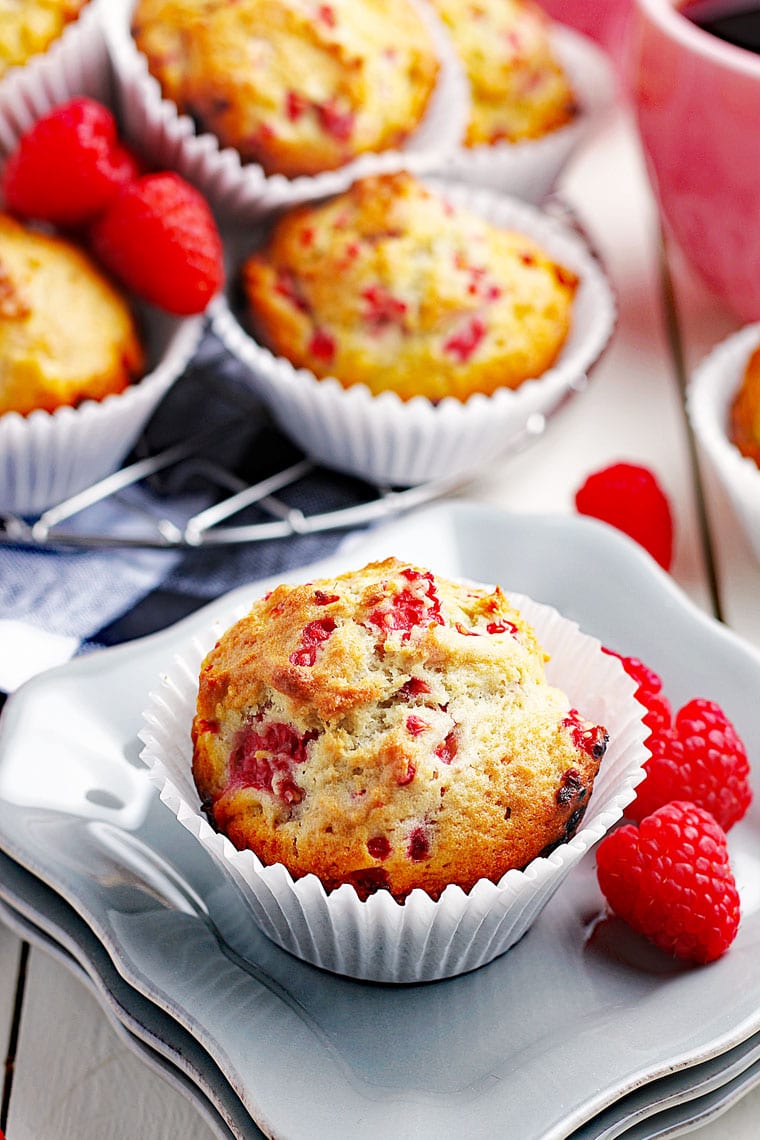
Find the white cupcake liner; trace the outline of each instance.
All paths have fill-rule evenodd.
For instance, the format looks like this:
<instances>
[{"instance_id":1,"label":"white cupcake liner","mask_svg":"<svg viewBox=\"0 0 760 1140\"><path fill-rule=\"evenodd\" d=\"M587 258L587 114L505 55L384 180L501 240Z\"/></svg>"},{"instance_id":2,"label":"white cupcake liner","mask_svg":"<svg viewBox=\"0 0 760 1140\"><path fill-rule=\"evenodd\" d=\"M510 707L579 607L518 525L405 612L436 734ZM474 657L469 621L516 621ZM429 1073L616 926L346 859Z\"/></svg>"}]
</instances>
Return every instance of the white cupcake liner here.
<instances>
[{"instance_id":1,"label":"white cupcake liner","mask_svg":"<svg viewBox=\"0 0 760 1140\"><path fill-rule=\"evenodd\" d=\"M570 393L583 387L590 370L605 349L616 323L616 306L611 287L597 259L576 232L528 204L467 185L430 181L430 185L444 191L454 204L473 210L497 225L517 230L536 240L550 255L579 274L581 282L574 301L572 330L554 366L538 378L526 381L517 389L501 389L491 396L476 394L464 402L449 397L436 404L421 396L404 402L393 391L374 396L364 384L345 388L334 378L319 379L258 344L237 319L225 298L219 297L209 309L215 331L228 349L248 367L252 386L280 426L307 454L325 465L379 483L411 485L433 480L467 478L541 428L546 419ZM250 251L245 238L237 235L227 243L240 262ZM237 276L234 265L228 276L232 291Z\"/></svg>"},{"instance_id":2,"label":"white cupcake liner","mask_svg":"<svg viewBox=\"0 0 760 1140\"><path fill-rule=\"evenodd\" d=\"M464 72L443 25L425 0L412 0L431 32L441 65L438 83L420 125L399 150L365 154L341 168L311 177L267 176L257 163L242 163L235 148L222 148L213 133L199 133L189 115L179 115L175 103L163 98L159 82L150 74L146 57L137 50L129 28L135 0L110 0L106 21L106 32L116 77L117 97L125 136L140 145L141 153L157 166L175 169L200 189L223 220L261 217L275 210L340 191L361 176L405 168L420 174L435 168L462 139L469 112L469 90Z\"/></svg>"},{"instance_id":3,"label":"white cupcake liner","mask_svg":"<svg viewBox=\"0 0 760 1140\"><path fill-rule=\"evenodd\" d=\"M112 72L103 27L102 17L105 0L89 0L77 20L68 25L61 36L44 53L32 56L24 66L13 68L0 81L0 169L5 158L16 149L20 137L36 120L56 106L76 96L87 95L106 103L110 102L112 91Z\"/></svg>"},{"instance_id":4,"label":"white cupcake liner","mask_svg":"<svg viewBox=\"0 0 760 1140\"><path fill-rule=\"evenodd\" d=\"M616 82L613 69L606 53L588 38L557 23L551 27L550 38L555 53L565 70L580 109L573 121L535 140L457 148L444 159L437 171L444 177L500 191L534 203L540 203L554 187L563 168L576 150L598 126L603 116L612 107L616 94Z\"/></svg>"},{"instance_id":5,"label":"white cupcake liner","mask_svg":"<svg viewBox=\"0 0 760 1140\"><path fill-rule=\"evenodd\" d=\"M760 470L752 459L744 457L728 436L730 406L739 387L750 356L760 342L760 322L745 327L722 342L705 358L693 374L687 389L687 411L695 434L726 492L756 556L760 561Z\"/></svg>"},{"instance_id":6,"label":"white cupcake liner","mask_svg":"<svg viewBox=\"0 0 760 1140\"><path fill-rule=\"evenodd\" d=\"M193 641L174 659L144 714L142 757L163 802L233 879L258 925L271 940L300 958L334 972L368 980L401 983L429 981L468 972L502 954L520 939L578 861L621 817L642 777L648 754L643 742L648 732L641 719L644 711L634 698L635 685L617 659L603 652L599 643L553 609L517 594L509 598L523 612L551 657L547 672L550 682L562 688L585 716L606 725L611 737L582 825L574 837L547 856L534 859L525 870L510 870L497 884L481 879L468 894L456 885L447 887L437 902L417 888L402 905L382 890L363 902L348 884L328 894L314 874L295 881L282 864L264 866L252 851L238 851L226 837L214 831L201 812L191 773L192 749L190 735L202 659L228 625L248 611L240 606Z\"/></svg>"},{"instance_id":7,"label":"white cupcake liner","mask_svg":"<svg viewBox=\"0 0 760 1140\"><path fill-rule=\"evenodd\" d=\"M100 401L88 400L76 407L62 407L51 413L38 409L25 417L11 411L0 417L0 511L18 515L37 515L114 471L131 448L160 401L185 369L196 349L203 329L203 318L176 319L154 311L141 323L150 371L122 393L111 395Z\"/></svg>"}]
</instances>

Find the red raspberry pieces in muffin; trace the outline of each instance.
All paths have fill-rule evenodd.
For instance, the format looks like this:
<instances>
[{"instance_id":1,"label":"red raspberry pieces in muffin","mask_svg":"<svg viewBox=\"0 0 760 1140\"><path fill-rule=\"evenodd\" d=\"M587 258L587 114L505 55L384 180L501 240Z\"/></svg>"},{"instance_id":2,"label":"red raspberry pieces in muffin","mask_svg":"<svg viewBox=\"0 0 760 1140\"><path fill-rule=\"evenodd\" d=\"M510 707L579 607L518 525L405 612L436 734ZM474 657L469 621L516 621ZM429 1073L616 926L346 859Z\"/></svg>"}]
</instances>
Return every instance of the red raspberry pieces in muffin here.
<instances>
[{"instance_id":1,"label":"red raspberry pieces in muffin","mask_svg":"<svg viewBox=\"0 0 760 1140\"><path fill-rule=\"evenodd\" d=\"M646 778L637 791L636 799L626 810L627 817L636 820L642 819L656 809L674 799L689 799L711 813L726 832L745 815L752 798L749 780L750 768L745 747L735 728L717 703L703 699L693 699L677 713L673 730L654 733L648 743L652 756L645 766Z\"/></svg>"},{"instance_id":2,"label":"red raspberry pieces in muffin","mask_svg":"<svg viewBox=\"0 0 760 1140\"><path fill-rule=\"evenodd\" d=\"M423 572L410 568L400 570L400 575L408 584L398 591L383 597L379 605L369 614L369 621L386 634L396 631L402 631L402 640L409 640L413 630L421 625L444 624L440 609L440 602L436 593L434 580L431 572Z\"/></svg>"},{"instance_id":3,"label":"red raspberry pieces in muffin","mask_svg":"<svg viewBox=\"0 0 760 1140\"><path fill-rule=\"evenodd\" d=\"M617 463L591 474L575 494L575 504L579 513L599 519L627 534L647 550L663 569L670 570L673 550L673 520L668 499L653 473L644 466L627 463Z\"/></svg>"},{"instance_id":4,"label":"red raspberry pieces in muffin","mask_svg":"<svg viewBox=\"0 0 760 1140\"><path fill-rule=\"evenodd\" d=\"M22 136L18 148L8 159L3 178L3 190L7 208L19 216L63 226L76 226L88 223L112 201L120 189L138 176L138 163L134 156L119 143L114 117L106 107L92 99L81 97L60 105L41 118Z\"/></svg>"},{"instance_id":5,"label":"red raspberry pieces in muffin","mask_svg":"<svg viewBox=\"0 0 760 1140\"><path fill-rule=\"evenodd\" d=\"M143 176L122 189L92 227L91 238L94 249L105 266L125 285L141 297L173 314L188 315L202 312L223 284L224 276L221 240L208 204L198 191L178 175L167 172Z\"/></svg>"},{"instance_id":6,"label":"red raspberry pieces in muffin","mask_svg":"<svg viewBox=\"0 0 760 1140\"><path fill-rule=\"evenodd\" d=\"M722 956L734 940L740 923L740 901L729 859L725 834L710 813L687 801L672 801L644 819L639 827L624 825L604 838L597 849L597 872L599 885L611 909L630 926L666 952L684 960L705 964Z\"/></svg>"}]
</instances>

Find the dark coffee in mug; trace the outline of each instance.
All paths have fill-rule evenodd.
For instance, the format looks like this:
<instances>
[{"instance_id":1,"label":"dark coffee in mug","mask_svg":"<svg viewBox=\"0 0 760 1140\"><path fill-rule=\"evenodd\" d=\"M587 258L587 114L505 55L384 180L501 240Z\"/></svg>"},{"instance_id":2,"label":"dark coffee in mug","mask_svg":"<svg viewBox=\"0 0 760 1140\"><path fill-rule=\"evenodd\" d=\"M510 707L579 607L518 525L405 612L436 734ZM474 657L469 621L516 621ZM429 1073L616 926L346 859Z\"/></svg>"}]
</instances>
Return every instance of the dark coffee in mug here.
<instances>
[{"instance_id":1,"label":"dark coffee in mug","mask_svg":"<svg viewBox=\"0 0 760 1140\"><path fill-rule=\"evenodd\" d=\"M691 0L680 7L682 14L702 29L729 43L760 55L760 2L756 0Z\"/></svg>"}]
</instances>

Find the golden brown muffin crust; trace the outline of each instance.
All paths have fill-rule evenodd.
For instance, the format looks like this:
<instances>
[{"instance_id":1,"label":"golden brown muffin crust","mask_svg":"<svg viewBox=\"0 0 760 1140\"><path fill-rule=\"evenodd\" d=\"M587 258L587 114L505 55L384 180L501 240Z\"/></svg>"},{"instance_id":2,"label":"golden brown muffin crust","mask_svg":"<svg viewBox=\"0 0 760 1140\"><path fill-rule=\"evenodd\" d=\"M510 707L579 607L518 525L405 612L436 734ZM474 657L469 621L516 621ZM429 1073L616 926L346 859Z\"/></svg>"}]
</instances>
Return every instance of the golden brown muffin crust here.
<instances>
[{"instance_id":1,"label":"golden brown muffin crust","mask_svg":"<svg viewBox=\"0 0 760 1140\"><path fill-rule=\"evenodd\" d=\"M326 204L304 206L284 216L275 226L267 245L245 262L242 277L253 332L269 349L320 377L335 376L345 387L363 382L375 395L390 389L406 400L420 394L436 401L450 395L463 401L476 392L491 394L500 387L516 388L527 379L540 376L555 363L569 332L578 277L522 234L501 230L467 210L457 208L405 172L363 179Z\"/></svg>"},{"instance_id":2,"label":"golden brown muffin crust","mask_svg":"<svg viewBox=\"0 0 760 1140\"><path fill-rule=\"evenodd\" d=\"M142 373L144 359L137 329L127 301L123 298L82 250L65 240L28 229L7 216L0 214L0 415L13 410L24 415L39 408L51 412L63 405L75 405L86 398L97 399L120 392Z\"/></svg>"},{"instance_id":3,"label":"golden brown muffin crust","mask_svg":"<svg viewBox=\"0 0 760 1140\"><path fill-rule=\"evenodd\" d=\"M436 896L451 882L468 889L482 876L497 880L511 867L520 867L571 835L585 809L607 740L603 729L582 720L563 694L545 682L545 656L531 628L499 590L452 582L418 567L390 559L333 579L277 588L219 640L202 665L193 735L193 775L208 818L241 849L252 848L265 863L283 862L295 877L314 872L328 888L351 882L363 895L378 887L401 899L417 886Z\"/></svg>"},{"instance_id":4,"label":"golden brown muffin crust","mask_svg":"<svg viewBox=\"0 0 760 1140\"><path fill-rule=\"evenodd\" d=\"M572 121L577 109L574 96L567 77L553 51L549 37L549 21L544 12L530 0L432 0L450 33L469 78L472 102L465 144L471 146L537 139Z\"/></svg>"},{"instance_id":5,"label":"golden brown muffin crust","mask_svg":"<svg viewBox=\"0 0 760 1140\"><path fill-rule=\"evenodd\" d=\"M729 432L731 438L744 457L751 458L760 468L760 346L752 354L748 362L740 385L732 402L730 411Z\"/></svg>"},{"instance_id":6,"label":"golden brown muffin crust","mask_svg":"<svg viewBox=\"0 0 760 1140\"><path fill-rule=\"evenodd\" d=\"M133 36L166 95L223 144L238 149L243 161L258 162L268 174L309 175L339 167L360 154L397 147L419 125L436 82L438 65L430 35L408 0L329 0L239 0L234 4L211 0L139 0L133 19Z\"/></svg>"},{"instance_id":7,"label":"golden brown muffin crust","mask_svg":"<svg viewBox=\"0 0 760 1140\"><path fill-rule=\"evenodd\" d=\"M24 65L30 57L45 51L62 33L67 25L76 19L87 0L0 0L0 80L11 67Z\"/></svg>"}]
</instances>

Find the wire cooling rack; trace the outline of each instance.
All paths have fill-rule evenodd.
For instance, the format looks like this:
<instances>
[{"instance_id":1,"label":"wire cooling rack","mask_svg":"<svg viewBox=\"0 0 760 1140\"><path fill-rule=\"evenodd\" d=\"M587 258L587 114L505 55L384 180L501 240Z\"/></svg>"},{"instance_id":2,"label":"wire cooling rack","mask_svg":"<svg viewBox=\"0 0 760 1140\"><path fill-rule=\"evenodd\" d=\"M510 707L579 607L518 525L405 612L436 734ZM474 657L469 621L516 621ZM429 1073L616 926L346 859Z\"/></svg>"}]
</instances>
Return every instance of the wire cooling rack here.
<instances>
[{"instance_id":1,"label":"wire cooling rack","mask_svg":"<svg viewBox=\"0 0 760 1140\"><path fill-rule=\"evenodd\" d=\"M50 509L33 521L10 514L0 515L0 544L31 547L100 549L122 547L180 549L247 543L356 527L413 509L458 487L464 480L441 480L402 490L365 484L366 501L310 513L292 505L277 493L288 490L297 492L319 472L323 480L332 476L305 457L251 484L226 467L199 454L202 447L219 439L228 439L234 423L218 428L133 462ZM167 515L144 513L141 533L104 533L66 526L89 508L108 499L116 499L128 488L151 480L172 467L183 482L201 483L214 500L179 523ZM265 517L256 522L233 522L254 505Z\"/></svg>"},{"instance_id":2,"label":"wire cooling rack","mask_svg":"<svg viewBox=\"0 0 760 1140\"><path fill-rule=\"evenodd\" d=\"M403 488L376 485L323 468L302 454L274 427L252 395L242 374L243 368L209 332L186 373L171 390L123 467L31 520L0 510L0 546L52 549L106 549L111 548L192 549L260 542L363 526L412 509L457 490L476 477L477 473ZM536 413L510 442L507 451L517 453L545 431L548 417ZM573 227L591 245L576 216L559 196L545 202L544 209ZM582 375L550 414L587 385ZM193 430L199 422L211 424L205 431ZM128 515L129 526L119 525ZM98 505L114 508L97 511Z\"/></svg>"}]
</instances>

